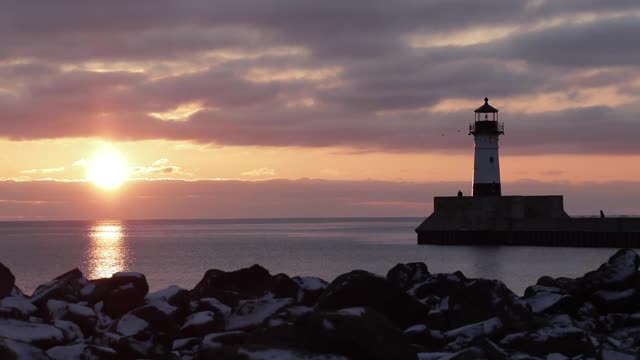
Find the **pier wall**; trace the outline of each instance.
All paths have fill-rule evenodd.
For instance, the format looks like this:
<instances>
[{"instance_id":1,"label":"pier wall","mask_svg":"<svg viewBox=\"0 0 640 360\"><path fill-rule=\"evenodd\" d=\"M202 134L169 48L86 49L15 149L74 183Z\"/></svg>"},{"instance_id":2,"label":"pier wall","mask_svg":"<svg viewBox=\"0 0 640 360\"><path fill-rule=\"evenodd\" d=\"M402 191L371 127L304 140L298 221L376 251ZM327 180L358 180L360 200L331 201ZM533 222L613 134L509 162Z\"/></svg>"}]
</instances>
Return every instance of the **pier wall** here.
<instances>
[{"instance_id":1,"label":"pier wall","mask_svg":"<svg viewBox=\"0 0 640 360\"><path fill-rule=\"evenodd\" d=\"M492 197L435 197L434 202L434 213L425 220L416 230L418 237L418 244L477 245L520 245L553 246L610 247L629 247L640 248L640 218L623 217L601 218L572 218L564 212L562 196L514 196Z\"/></svg>"}]
</instances>

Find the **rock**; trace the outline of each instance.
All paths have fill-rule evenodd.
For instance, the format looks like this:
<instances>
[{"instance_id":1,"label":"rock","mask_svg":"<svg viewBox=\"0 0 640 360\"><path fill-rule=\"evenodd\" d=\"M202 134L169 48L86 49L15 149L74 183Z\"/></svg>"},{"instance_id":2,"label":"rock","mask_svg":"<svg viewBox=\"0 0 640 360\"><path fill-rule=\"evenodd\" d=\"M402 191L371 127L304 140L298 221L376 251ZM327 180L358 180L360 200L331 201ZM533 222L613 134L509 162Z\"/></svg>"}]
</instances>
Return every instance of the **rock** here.
<instances>
[{"instance_id":1,"label":"rock","mask_svg":"<svg viewBox=\"0 0 640 360\"><path fill-rule=\"evenodd\" d=\"M212 311L217 314L220 314L224 319L228 319L231 314L232 309L228 306L222 302L215 298L203 298L198 300L191 302L190 309L191 307L191 312Z\"/></svg>"},{"instance_id":2,"label":"rock","mask_svg":"<svg viewBox=\"0 0 640 360\"><path fill-rule=\"evenodd\" d=\"M407 359L416 360L416 351L410 344L406 336L381 314L373 309L364 309L366 310L335 312L315 312L301 318L296 324L296 331L299 338L299 345L307 350L325 353L329 352L343 355L353 360L364 359L393 359L400 360Z\"/></svg>"},{"instance_id":3,"label":"rock","mask_svg":"<svg viewBox=\"0 0 640 360\"><path fill-rule=\"evenodd\" d=\"M66 302L58 300L49 300L46 305L47 315L49 319L56 320L66 320L77 324L85 335L92 335L95 331L97 323L97 316L94 310L86 306L78 304L70 304Z\"/></svg>"},{"instance_id":4,"label":"rock","mask_svg":"<svg viewBox=\"0 0 640 360\"><path fill-rule=\"evenodd\" d=\"M553 278L549 276L543 276L537 280L536 285L542 286L550 288L556 288L560 289L566 293L574 293L577 287L576 279L567 278L565 277Z\"/></svg>"},{"instance_id":5,"label":"rock","mask_svg":"<svg viewBox=\"0 0 640 360\"><path fill-rule=\"evenodd\" d=\"M53 326L45 324L33 323L16 320L0 320L0 338L5 338L25 343L39 347L49 347L62 344L65 340L65 336L61 330Z\"/></svg>"},{"instance_id":6,"label":"rock","mask_svg":"<svg viewBox=\"0 0 640 360\"><path fill-rule=\"evenodd\" d=\"M590 297L590 299L599 311L606 313L615 312L632 312L638 308L638 302L640 302L640 292L637 290L633 288L621 291L613 290L599 290L593 293Z\"/></svg>"},{"instance_id":7,"label":"rock","mask_svg":"<svg viewBox=\"0 0 640 360\"><path fill-rule=\"evenodd\" d=\"M296 359L315 360L350 360L344 357L332 354L327 354L311 353L302 349L282 348L272 348L254 345L252 346L244 346L239 348L237 352L237 360L270 360L275 359L292 360Z\"/></svg>"},{"instance_id":8,"label":"rock","mask_svg":"<svg viewBox=\"0 0 640 360\"><path fill-rule=\"evenodd\" d=\"M503 333L504 330L504 326L502 322L499 318L495 317L490 319L480 322L463 326L446 332L442 335L449 341L453 341L455 340L460 343L470 344L479 337L491 338Z\"/></svg>"},{"instance_id":9,"label":"rock","mask_svg":"<svg viewBox=\"0 0 640 360\"><path fill-rule=\"evenodd\" d=\"M272 277L269 282L267 287L267 291L271 293L276 298L290 298L297 299L302 296L302 291L299 285L288 276L285 274L277 274Z\"/></svg>"},{"instance_id":10,"label":"rock","mask_svg":"<svg viewBox=\"0 0 640 360\"><path fill-rule=\"evenodd\" d=\"M134 336L149 329L150 328L150 324L144 320L137 317L137 316L130 314L126 314L119 319L114 325L114 329L117 334L124 336Z\"/></svg>"},{"instance_id":11,"label":"rock","mask_svg":"<svg viewBox=\"0 0 640 360\"><path fill-rule=\"evenodd\" d=\"M458 291L453 293L449 298L449 315L450 325L455 328L468 324L480 322L495 317L499 317L506 326L518 328L532 320L532 314L527 304L522 301L500 281L494 280L476 279L471 281Z\"/></svg>"},{"instance_id":12,"label":"rock","mask_svg":"<svg viewBox=\"0 0 640 360\"><path fill-rule=\"evenodd\" d=\"M626 289L630 286L630 282L636 275L640 262L640 256L633 249L621 249L614 254L606 263L602 265L596 270L588 273L576 280L579 290L584 293L591 293L597 290L608 289L622 290Z\"/></svg>"},{"instance_id":13,"label":"rock","mask_svg":"<svg viewBox=\"0 0 640 360\"><path fill-rule=\"evenodd\" d=\"M427 277L427 278L422 284L418 285L409 292L421 300L430 296L436 296L440 298L447 297L455 293L464 287L468 280L460 271L450 274L433 274Z\"/></svg>"},{"instance_id":14,"label":"rock","mask_svg":"<svg viewBox=\"0 0 640 360\"><path fill-rule=\"evenodd\" d=\"M75 345L57 346L47 350L46 354L53 360L118 360L119 358L117 353L111 348L85 344L73 344Z\"/></svg>"},{"instance_id":15,"label":"rock","mask_svg":"<svg viewBox=\"0 0 640 360\"><path fill-rule=\"evenodd\" d=\"M251 329L260 326L266 320L282 309L294 303L294 299L283 299L246 300L241 302L238 307L232 314L229 319L227 329L230 330Z\"/></svg>"},{"instance_id":16,"label":"rock","mask_svg":"<svg viewBox=\"0 0 640 360\"><path fill-rule=\"evenodd\" d=\"M12 273L9 268L7 268L4 264L0 263L0 299L6 296L10 295L15 285L15 277Z\"/></svg>"},{"instance_id":17,"label":"rock","mask_svg":"<svg viewBox=\"0 0 640 360\"><path fill-rule=\"evenodd\" d=\"M214 333L206 336L202 339L199 345L199 359L207 359L224 358L223 354L230 351L229 346L235 346L243 344L247 338L247 334L241 331L232 331L228 332Z\"/></svg>"},{"instance_id":18,"label":"rock","mask_svg":"<svg viewBox=\"0 0 640 360\"><path fill-rule=\"evenodd\" d=\"M638 358L636 355L614 350L608 349L603 349L600 354L600 359L603 360L633 360Z\"/></svg>"},{"instance_id":19,"label":"rock","mask_svg":"<svg viewBox=\"0 0 640 360\"><path fill-rule=\"evenodd\" d=\"M476 343L484 352L489 360L504 360L509 359L509 354L501 348L495 343L486 337L480 337L476 339Z\"/></svg>"},{"instance_id":20,"label":"rock","mask_svg":"<svg viewBox=\"0 0 640 360\"><path fill-rule=\"evenodd\" d=\"M0 300L0 313L12 314L14 315L8 317L12 318L25 320L34 315L38 311L37 307L33 305L30 301L21 296L6 296Z\"/></svg>"},{"instance_id":21,"label":"rock","mask_svg":"<svg viewBox=\"0 0 640 360\"><path fill-rule=\"evenodd\" d=\"M164 301L157 300L131 311L128 313L147 322L155 332L161 332L175 337L178 334L180 326L178 324L183 322L184 319L177 307L171 305Z\"/></svg>"},{"instance_id":22,"label":"rock","mask_svg":"<svg viewBox=\"0 0 640 360\"><path fill-rule=\"evenodd\" d=\"M566 356L574 356L583 354L588 356L593 355L595 350L588 336L583 330L570 326L565 327L547 327L531 332L522 332L508 335L500 341L500 345L506 348L519 350L534 355L541 356L553 353L560 353Z\"/></svg>"},{"instance_id":23,"label":"rock","mask_svg":"<svg viewBox=\"0 0 640 360\"><path fill-rule=\"evenodd\" d=\"M112 318L116 318L133 309L142 306L149 288L144 274L129 272L116 273L110 278L93 280L99 290L95 293L104 293L104 297L102 300L104 304L104 312Z\"/></svg>"},{"instance_id":24,"label":"rock","mask_svg":"<svg viewBox=\"0 0 640 360\"><path fill-rule=\"evenodd\" d=\"M318 299L321 295L324 290L328 285L328 283L322 279L315 277L305 276L307 277L299 277L299 276L292 279L299 286L302 291L300 295L297 299L300 302L306 305L310 305L315 304Z\"/></svg>"},{"instance_id":25,"label":"rock","mask_svg":"<svg viewBox=\"0 0 640 360\"><path fill-rule=\"evenodd\" d=\"M138 359L142 358L147 359L164 359L168 358L171 352L172 343L171 338L163 334L155 334L140 340L134 336L124 336L120 338L114 348L118 354L118 359L125 358L129 358Z\"/></svg>"},{"instance_id":26,"label":"rock","mask_svg":"<svg viewBox=\"0 0 640 360\"><path fill-rule=\"evenodd\" d=\"M180 329L181 336L186 337L201 337L210 333L222 331L225 325L225 322L221 315L210 311L204 311L193 314L187 318L184 324Z\"/></svg>"},{"instance_id":27,"label":"rock","mask_svg":"<svg viewBox=\"0 0 640 360\"><path fill-rule=\"evenodd\" d=\"M395 265L392 269L390 269L386 276L387 280L406 291L412 289L419 283L426 281L430 274L429 273L427 265L421 262L411 262L413 263L399 264Z\"/></svg>"},{"instance_id":28,"label":"rock","mask_svg":"<svg viewBox=\"0 0 640 360\"><path fill-rule=\"evenodd\" d=\"M563 290L559 288L539 285L534 285L527 288L524 295L524 300L530 307L533 313L538 314L542 313L565 312L576 310L579 305L578 301L572 296L568 294Z\"/></svg>"},{"instance_id":29,"label":"rock","mask_svg":"<svg viewBox=\"0 0 640 360\"><path fill-rule=\"evenodd\" d=\"M51 281L42 285L38 286L30 298L31 303L38 307L42 307L51 299L61 300L73 303L77 302L81 298L80 290L88 284L88 280L84 278L81 271L76 268L57 277Z\"/></svg>"},{"instance_id":30,"label":"rock","mask_svg":"<svg viewBox=\"0 0 640 360\"><path fill-rule=\"evenodd\" d=\"M77 325L72 322L64 320L54 320L51 324L55 327L61 330L64 338L64 342L67 343L73 342L79 339L83 339L84 335L81 330Z\"/></svg>"},{"instance_id":31,"label":"rock","mask_svg":"<svg viewBox=\"0 0 640 360\"><path fill-rule=\"evenodd\" d=\"M52 360L41 349L22 342L0 337L0 359L7 360Z\"/></svg>"},{"instance_id":32,"label":"rock","mask_svg":"<svg viewBox=\"0 0 640 360\"><path fill-rule=\"evenodd\" d=\"M220 296L225 293L236 293L242 299L247 299L256 298L264 294L269 289L269 283L272 278L268 270L258 265L253 266L230 272L214 269L208 270L205 274L203 278L190 293L192 298L215 297L226 303L225 299Z\"/></svg>"},{"instance_id":33,"label":"rock","mask_svg":"<svg viewBox=\"0 0 640 360\"><path fill-rule=\"evenodd\" d=\"M148 302L152 303L158 301L163 301L171 305L176 307L182 311L186 311L188 308L190 300L189 291L176 285L172 285L167 288L156 291L152 293L148 293L145 298Z\"/></svg>"},{"instance_id":34,"label":"rock","mask_svg":"<svg viewBox=\"0 0 640 360\"><path fill-rule=\"evenodd\" d=\"M188 338L182 338L174 340L172 344L172 350L175 351L188 350L192 350L199 345L202 340L201 338L195 337L192 337Z\"/></svg>"},{"instance_id":35,"label":"rock","mask_svg":"<svg viewBox=\"0 0 640 360\"><path fill-rule=\"evenodd\" d=\"M430 330L426 325L422 324L418 324L410 327L404 331L405 336L407 337L412 344L417 344L423 347L427 350L432 351L436 351L442 349L446 345L446 341L442 332L435 330Z\"/></svg>"},{"instance_id":36,"label":"rock","mask_svg":"<svg viewBox=\"0 0 640 360\"><path fill-rule=\"evenodd\" d=\"M449 356L446 360L469 360L484 359L486 358L485 353L482 348L478 347L471 347L459 351Z\"/></svg>"},{"instance_id":37,"label":"rock","mask_svg":"<svg viewBox=\"0 0 640 360\"><path fill-rule=\"evenodd\" d=\"M357 270L339 276L327 287L318 301L317 307L321 310L336 310L351 307L370 307L386 316L399 327L403 329L426 320L429 309L423 304L394 285L386 279L362 270Z\"/></svg>"}]
</instances>

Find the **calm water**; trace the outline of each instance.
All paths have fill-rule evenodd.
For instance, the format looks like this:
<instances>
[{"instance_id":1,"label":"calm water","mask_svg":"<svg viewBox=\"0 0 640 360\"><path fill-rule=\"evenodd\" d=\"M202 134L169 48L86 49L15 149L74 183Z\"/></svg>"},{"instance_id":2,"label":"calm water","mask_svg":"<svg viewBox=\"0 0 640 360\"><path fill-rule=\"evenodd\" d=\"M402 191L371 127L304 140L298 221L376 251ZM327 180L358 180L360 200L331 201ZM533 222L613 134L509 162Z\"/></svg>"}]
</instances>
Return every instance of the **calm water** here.
<instances>
[{"instance_id":1,"label":"calm water","mask_svg":"<svg viewBox=\"0 0 640 360\"><path fill-rule=\"evenodd\" d=\"M69 222L0 222L0 261L9 267L16 276L18 285L28 294L39 284L77 266L88 278L109 276L115 271L137 271L146 274L152 290L175 284L190 289L199 281L206 270L212 268L232 270L258 263L275 273L282 272L292 275L315 275L330 281L338 275L353 269L364 269L383 275L398 262L424 261L432 272L451 272L460 269L466 276L500 279L519 294L542 275L563 276L578 276L597 267L614 253L615 249L546 248L524 247L417 246L414 230L421 219L284 219L262 220L180 220Z\"/></svg>"}]
</instances>

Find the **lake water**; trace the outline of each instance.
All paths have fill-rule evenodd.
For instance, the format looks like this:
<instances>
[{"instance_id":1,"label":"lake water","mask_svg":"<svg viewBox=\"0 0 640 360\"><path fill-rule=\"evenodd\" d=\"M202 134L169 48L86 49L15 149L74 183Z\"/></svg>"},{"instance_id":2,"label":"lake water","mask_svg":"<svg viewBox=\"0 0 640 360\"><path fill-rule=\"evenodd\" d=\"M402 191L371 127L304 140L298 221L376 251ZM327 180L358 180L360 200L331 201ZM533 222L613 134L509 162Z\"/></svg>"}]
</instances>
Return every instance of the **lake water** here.
<instances>
[{"instance_id":1,"label":"lake water","mask_svg":"<svg viewBox=\"0 0 640 360\"><path fill-rule=\"evenodd\" d=\"M289 275L314 275L330 281L339 274L355 269L362 269L383 275L398 262L424 261L432 272L452 272L460 269L466 276L500 279L519 294L543 275L576 277L596 268L614 253L614 249L521 247L427 246L417 246L414 229L422 219L407 218L364 219L271 219L249 220L195 220L23 222L0 222L0 261L10 268L16 276L18 285L29 294L35 287L76 266L89 278L106 277L117 271L137 271L145 274L152 290L175 284L190 289L200 280L207 269L233 270L257 263L276 273L283 272Z\"/></svg>"}]
</instances>

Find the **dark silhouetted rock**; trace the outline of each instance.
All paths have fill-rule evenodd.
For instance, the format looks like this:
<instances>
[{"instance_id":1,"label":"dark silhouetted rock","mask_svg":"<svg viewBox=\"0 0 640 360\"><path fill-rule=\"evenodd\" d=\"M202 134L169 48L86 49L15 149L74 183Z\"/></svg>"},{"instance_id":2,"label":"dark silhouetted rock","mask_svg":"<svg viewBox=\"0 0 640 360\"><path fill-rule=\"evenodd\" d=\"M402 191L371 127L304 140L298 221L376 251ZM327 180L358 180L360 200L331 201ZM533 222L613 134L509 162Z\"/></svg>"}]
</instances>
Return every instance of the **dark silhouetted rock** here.
<instances>
[{"instance_id":1,"label":"dark silhouetted rock","mask_svg":"<svg viewBox=\"0 0 640 360\"><path fill-rule=\"evenodd\" d=\"M50 299L61 300L72 303L76 302L81 298L80 290L88 284L88 280L84 278L81 271L76 268L61 275L49 282L38 286L30 298L31 302L38 307L43 307Z\"/></svg>"},{"instance_id":2,"label":"dark silhouetted rock","mask_svg":"<svg viewBox=\"0 0 640 360\"><path fill-rule=\"evenodd\" d=\"M269 292L276 298L290 298L297 299L301 296L300 292L302 291L299 285L288 276L285 274L277 274L272 277L269 281L267 287Z\"/></svg>"},{"instance_id":3,"label":"dark silhouetted rock","mask_svg":"<svg viewBox=\"0 0 640 360\"><path fill-rule=\"evenodd\" d=\"M402 289L406 291L425 281L430 276L427 265L421 262L411 262L413 263L399 264L395 265L392 269L390 269L386 276L387 280L393 283Z\"/></svg>"},{"instance_id":4,"label":"dark silhouetted rock","mask_svg":"<svg viewBox=\"0 0 640 360\"><path fill-rule=\"evenodd\" d=\"M178 286L172 285L167 288L156 291L152 293L148 293L146 296L146 300L150 302L159 301L164 301L171 305L175 306L179 309L186 309L190 302L189 291Z\"/></svg>"},{"instance_id":5,"label":"dark silhouetted rock","mask_svg":"<svg viewBox=\"0 0 640 360\"><path fill-rule=\"evenodd\" d=\"M413 295L420 299L426 298L430 296L435 296L442 298L452 295L464 287L468 280L461 272L457 271L457 272L450 274L439 273L430 275L422 284L418 286L412 291Z\"/></svg>"},{"instance_id":6,"label":"dark silhouetted rock","mask_svg":"<svg viewBox=\"0 0 640 360\"><path fill-rule=\"evenodd\" d=\"M247 337L246 333L239 331L231 331L229 332L213 333L203 337L199 344L198 359L237 359L236 346L244 343Z\"/></svg>"},{"instance_id":7,"label":"dark silhouetted rock","mask_svg":"<svg viewBox=\"0 0 640 360\"><path fill-rule=\"evenodd\" d=\"M296 359L319 360L348 360L347 358L333 354L319 353L310 352L303 349L280 347L275 347L260 345L245 345L237 349L238 350L232 359L243 360L266 359Z\"/></svg>"},{"instance_id":8,"label":"dark silhouetted rock","mask_svg":"<svg viewBox=\"0 0 640 360\"><path fill-rule=\"evenodd\" d=\"M630 282L637 274L638 267L640 266L640 256L633 249L621 249L608 260L608 262L600 266L597 270L589 272L580 278L576 279L579 291L586 293L592 293L597 290L610 289L624 290L631 286Z\"/></svg>"},{"instance_id":9,"label":"dark silhouetted rock","mask_svg":"<svg viewBox=\"0 0 640 360\"><path fill-rule=\"evenodd\" d=\"M133 309L143 305L149 289L146 278L143 274L130 272L115 273L111 278L99 279L92 281L96 286L97 290L93 293L99 296L104 303L103 311L112 318L116 318Z\"/></svg>"},{"instance_id":10,"label":"dark silhouetted rock","mask_svg":"<svg viewBox=\"0 0 640 360\"><path fill-rule=\"evenodd\" d=\"M640 294L638 290L633 288L625 290L599 290L593 293L590 297L590 299L600 312L608 313L615 312L633 312L640 308L639 304L640 302Z\"/></svg>"},{"instance_id":11,"label":"dark silhouetted rock","mask_svg":"<svg viewBox=\"0 0 640 360\"><path fill-rule=\"evenodd\" d=\"M125 336L120 338L114 348L117 352L119 356L118 359L124 358L139 359L164 359L168 358L171 352L172 342L169 336L162 334L155 334L144 339L140 339L133 336Z\"/></svg>"},{"instance_id":12,"label":"dark silhouetted rock","mask_svg":"<svg viewBox=\"0 0 640 360\"><path fill-rule=\"evenodd\" d=\"M240 299L246 299L255 298L265 293L269 287L269 283L272 278L268 270L258 265L253 266L230 272L214 269L207 271L202 279L191 292L192 298L213 297L217 298L225 303L229 304L224 297L223 293L237 293Z\"/></svg>"},{"instance_id":13,"label":"dark silhouetted rock","mask_svg":"<svg viewBox=\"0 0 640 360\"><path fill-rule=\"evenodd\" d=\"M332 312L315 312L301 318L296 325L300 341L300 345L310 350L324 353L328 352L344 355L353 360L365 359L370 360L381 359L409 359L413 360L417 359L416 352L408 341L407 337L383 316L372 309L356 308L350 308Z\"/></svg>"},{"instance_id":14,"label":"dark silhouetted rock","mask_svg":"<svg viewBox=\"0 0 640 360\"><path fill-rule=\"evenodd\" d=\"M530 354L541 356L553 353L559 353L569 357L583 354L589 356L594 354L595 350L587 334L581 329L570 326L563 326L561 327L547 327L531 332L522 332L508 335L500 341L500 345L505 348L518 350Z\"/></svg>"},{"instance_id":15,"label":"dark silhouetted rock","mask_svg":"<svg viewBox=\"0 0 640 360\"><path fill-rule=\"evenodd\" d=\"M384 278L365 271L357 270L339 276L327 287L318 301L318 309L325 310L337 310L342 308L363 306L372 308L386 316L399 327L403 329L426 320L429 309L423 304Z\"/></svg>"},{"instance_id":16,"label":"dark silhouetted rock","mask_svg":"<svg viewBox=\"0 0 640 360\"><path fill-rule=\"evenodd\" d=\"M475 279L453 294L449 298L449 315L450 325L455 328L472 323L480 322L495 317L499 317L506 326L519 327L521 322L528 322L532 320L532 314L527 304L520 299L500 281L494 280Z\"/></svg>"},{"instance_id":17,"label":"dark silhouetted rock","mask_svg":"<svg viewBox=\"0 0 640 360\"><path fill-rule=\"evenodd\" d=\"M204 311L193 314L187 318L180 330L181 337L201 337L210 333L219 332L223 330L225 326L225 321L220 315L210 311Z\"/></svg>"},{"instance_id":18,"label":"dark silhouetted rock","mask_svg":"<svg viewBox=\"0 0 640 360\"><path fill-rule=\"evenodd\" d=\"M489 360L505 360L510 358L508 353L487 337L480 337L476 339L476 343L484 352Z\"/></svg>"},{"instance_id":19,"label":"dark silhouetted rock","mask_svg":"<svg viewBox=\"0 0 640 360\"><path fill-rule=\"evenodd\" d=\"M539 285L534 285L527 288L524 295L524 300L530 307L533 313L539 314L541 313L568 312L576 310L581 304L572 296L568 294L563 290L559 288Z\"/></svg>"},{"instance_id":20,"label":"dark silhouetted rock","mask_svg":"<svg viewBox=\"0 0 640 360\"><path fill-rule=\"evenodd\" d=\"M411 343L416 344L423 346L427 350L433 352L438 351L446 345L446 341L441 331L434 330L430 330L426 325L422 324L418 324L410 327L404 331L405 336L408 338Z\"/></svg>"},{"instance_id":21,"label":"dark silhouetted rock","mask_svg":"<svg viewBox=\"0 0 640 360\"><path fill-rule=\"evenodd\" d=\"M9 268L0 263L0 299L6 296L10 295L15 285L15 277L12 273Z\"/></svg>"}]
</instances>

